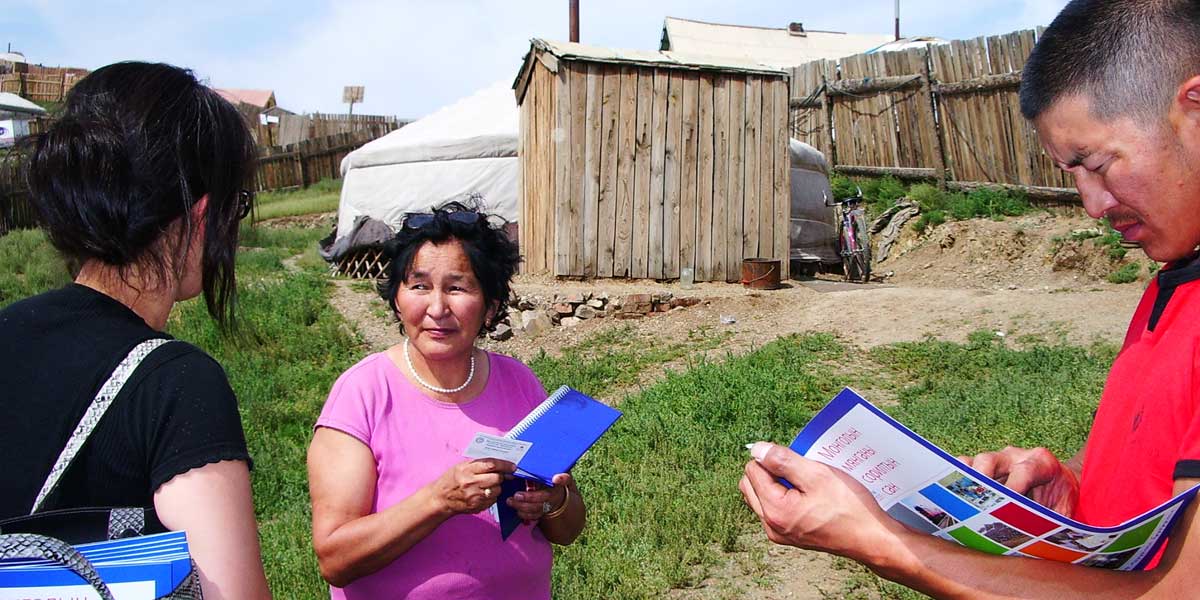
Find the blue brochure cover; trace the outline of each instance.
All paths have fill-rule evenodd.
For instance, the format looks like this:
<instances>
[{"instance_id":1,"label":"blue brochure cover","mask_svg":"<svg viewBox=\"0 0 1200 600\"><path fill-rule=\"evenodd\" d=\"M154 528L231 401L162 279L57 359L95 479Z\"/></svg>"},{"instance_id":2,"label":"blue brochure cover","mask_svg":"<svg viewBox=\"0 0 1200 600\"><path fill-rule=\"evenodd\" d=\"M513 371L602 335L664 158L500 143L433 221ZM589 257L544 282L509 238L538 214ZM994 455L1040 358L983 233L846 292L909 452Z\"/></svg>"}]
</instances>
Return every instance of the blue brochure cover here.
<instances>
[{"instance_id":1,"label":"blue brochure cover","mask_svg":"<svg viewBox=\"0 0 1200 600\"><path fill-rule=\"evenodd\" d=\"M76 549L89 561L117 597L139 597L157 598L175 589L191 571L191 564L185 532L179 531L101 542L75 545ZM38 597L75 597L83 592L80 586L87 585L80 577L68 569L46 560L28 559L0 559L0 597L6 597L5 590L26 592Z\"/></svg>"},{"instance_id":2,"label":"blue brochure cover","mask_svg":"<svg viewBox=\"0 0 1200 600\"><path fill-rule=\"evenodd\" d=\"M621 412L567 386L562 386L512 429L505 437L532 443L531 447L518 464L517 478L504 483L496 506L503 539L507 538L520 522L515 512L506 502L513 494L525 488L525 479L538 481L548 486L554 485L552 479L555 474L568 472L582 456L613 424L621 416Z\"/></svg>"}]
</instances>

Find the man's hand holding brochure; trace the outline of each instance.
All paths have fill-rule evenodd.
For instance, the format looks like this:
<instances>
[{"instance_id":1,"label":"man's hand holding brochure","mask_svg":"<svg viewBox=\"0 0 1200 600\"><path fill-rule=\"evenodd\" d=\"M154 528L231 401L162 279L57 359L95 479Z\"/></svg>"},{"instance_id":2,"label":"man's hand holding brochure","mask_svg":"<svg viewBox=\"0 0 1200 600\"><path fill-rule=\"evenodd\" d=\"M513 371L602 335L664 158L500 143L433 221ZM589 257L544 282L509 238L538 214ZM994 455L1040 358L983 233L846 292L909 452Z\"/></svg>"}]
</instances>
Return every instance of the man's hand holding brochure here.
<instances>
[{"instance_id":1,"label":"man's hand holding brochure","mask_svg":"<svg viewBox=\"0 0 1200 600\"><path fill-rule=\"evenodd\" d=\"M856 556L874 549L895 548L886 538L903 534L903 527L936 536L986 553L1037 558L1119 570L1140 570L1156 557L1173 525L1200 488L1196 486L1149 511L1115 527L1095 527L1079 523L1016 492L918 436L847 388L816 415L789 446L807 462L783 451L771 451L771 444L755 444L751 453L771 473L789 473L800 493L773 484L763 470L748 470L741 489L755 512L762 516L772 541L802 546L813 546L871 564L887 564L888 557ZM1023 489L1039 482L1059 482L1044 499L1064 500L1070 497L1071 474L1027 472L1017 469ZM1009 466L994 462L1021 459L1015 451L980 456L988 471L1014 477ZM786 507L782 514L765 514L758 493L774 494L766 504ZM807 498L804 489L832 489L818 498ZM1028 467L1051 463L1030 459ZM844 485L828 485L832 478L843 480Z\"/></svg>"}]
</instances>

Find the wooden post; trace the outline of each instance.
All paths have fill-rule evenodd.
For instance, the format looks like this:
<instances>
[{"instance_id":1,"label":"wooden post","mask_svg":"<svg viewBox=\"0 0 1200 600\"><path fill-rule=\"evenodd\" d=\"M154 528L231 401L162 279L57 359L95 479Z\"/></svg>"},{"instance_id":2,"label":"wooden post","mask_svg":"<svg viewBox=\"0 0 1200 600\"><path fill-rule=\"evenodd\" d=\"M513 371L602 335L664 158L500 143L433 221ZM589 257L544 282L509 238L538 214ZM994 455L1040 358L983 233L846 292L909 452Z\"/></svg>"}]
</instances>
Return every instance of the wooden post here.
<instances>
[{"instance_id":1,"label":"wooden post","mask_svg":"<svg viewBox=\"0 0 1200 600\"><path fill-rule=\"evenodd\" d=\"M934 123L935 131L935 162L936 174L938 189L946 190L946 155L937 108L937 100L933 92L931 66L930 45L926 45L924 56L924 66L922 74L922 89L927 98L930 112L930 122Z\"/></svg>"},{"instance_id":2,"label":"wooden post","mask_svg":"<svg viewBox=\"0 0 1200 600\"><path fill-rule=\"evenodd\" d=\"M831 169L838 164L837 142L834 135L834 99L833 95L829 93L829 82L826 75L822 75L822 87L825 98L825 102L827 122L827 129L829 136L830 149L829 166Z\"/></svg>"}]
</instances>

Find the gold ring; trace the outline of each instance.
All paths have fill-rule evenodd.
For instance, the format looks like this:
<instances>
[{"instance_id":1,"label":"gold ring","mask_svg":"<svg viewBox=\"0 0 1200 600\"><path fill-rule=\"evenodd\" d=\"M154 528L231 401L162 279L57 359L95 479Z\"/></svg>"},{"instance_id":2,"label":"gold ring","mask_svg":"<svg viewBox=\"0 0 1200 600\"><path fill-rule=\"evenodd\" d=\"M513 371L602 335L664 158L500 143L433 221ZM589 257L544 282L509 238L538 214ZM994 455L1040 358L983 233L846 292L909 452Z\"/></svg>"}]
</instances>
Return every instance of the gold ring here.
<instances>
[{"instance_id":1,"label":"gold ring","mask_svg":"<svg viewBox=\"0 0 1200 600\"><path fill-rule=\"evenodd\" d=\"M492 493L490 488L486 488L485 487L484 492L485 497L490 498L492 494Z\"/></svg>"}]
</instances>

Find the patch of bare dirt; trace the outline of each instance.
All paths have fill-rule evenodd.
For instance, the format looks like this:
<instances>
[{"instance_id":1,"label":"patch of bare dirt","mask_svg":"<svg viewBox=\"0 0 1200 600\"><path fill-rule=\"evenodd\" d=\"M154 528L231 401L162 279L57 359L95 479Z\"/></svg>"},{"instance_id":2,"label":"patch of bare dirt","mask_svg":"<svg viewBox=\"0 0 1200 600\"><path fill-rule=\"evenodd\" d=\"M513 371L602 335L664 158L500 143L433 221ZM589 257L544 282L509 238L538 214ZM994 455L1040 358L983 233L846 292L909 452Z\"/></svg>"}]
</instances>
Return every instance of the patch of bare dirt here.
<instances>
[{"instance_id":1,"label":"patch of bare dirt","mask_svg":"<svg viewBox=\"0 0 1200 600\"><path fill-rule=\"evenodd\" d=\"M336 224L337 212L326 212L305 215L282 217L259 221L254 224L257 226L262 226L270 228L315 228L327 230L331 230Z\"/></svg>"},{"instance_id":2,"label":"patch of bare dirt","mask_svg":"<svg viewBox=\"0 0 1200 600\"><path fill-rule=\"evenodd\" d=\"M1105 279L1118 265L1094 239L1071 240L1071 233L1096 228L1096 222L1079 209L1063 208L995 221L982 219L949 222L927 230L924 235L919 235L910 227L906 227L892 249L891 256L873 267L876 274L894 273L888 282L908 286L937 287L998 288L1013 286L1018 288L1041 287L1052 289L1086 289ZM1144 265L1151 263L1139 249L1129 249L1125 262L1137 260Z\"/></svg>"}]
</instances>

